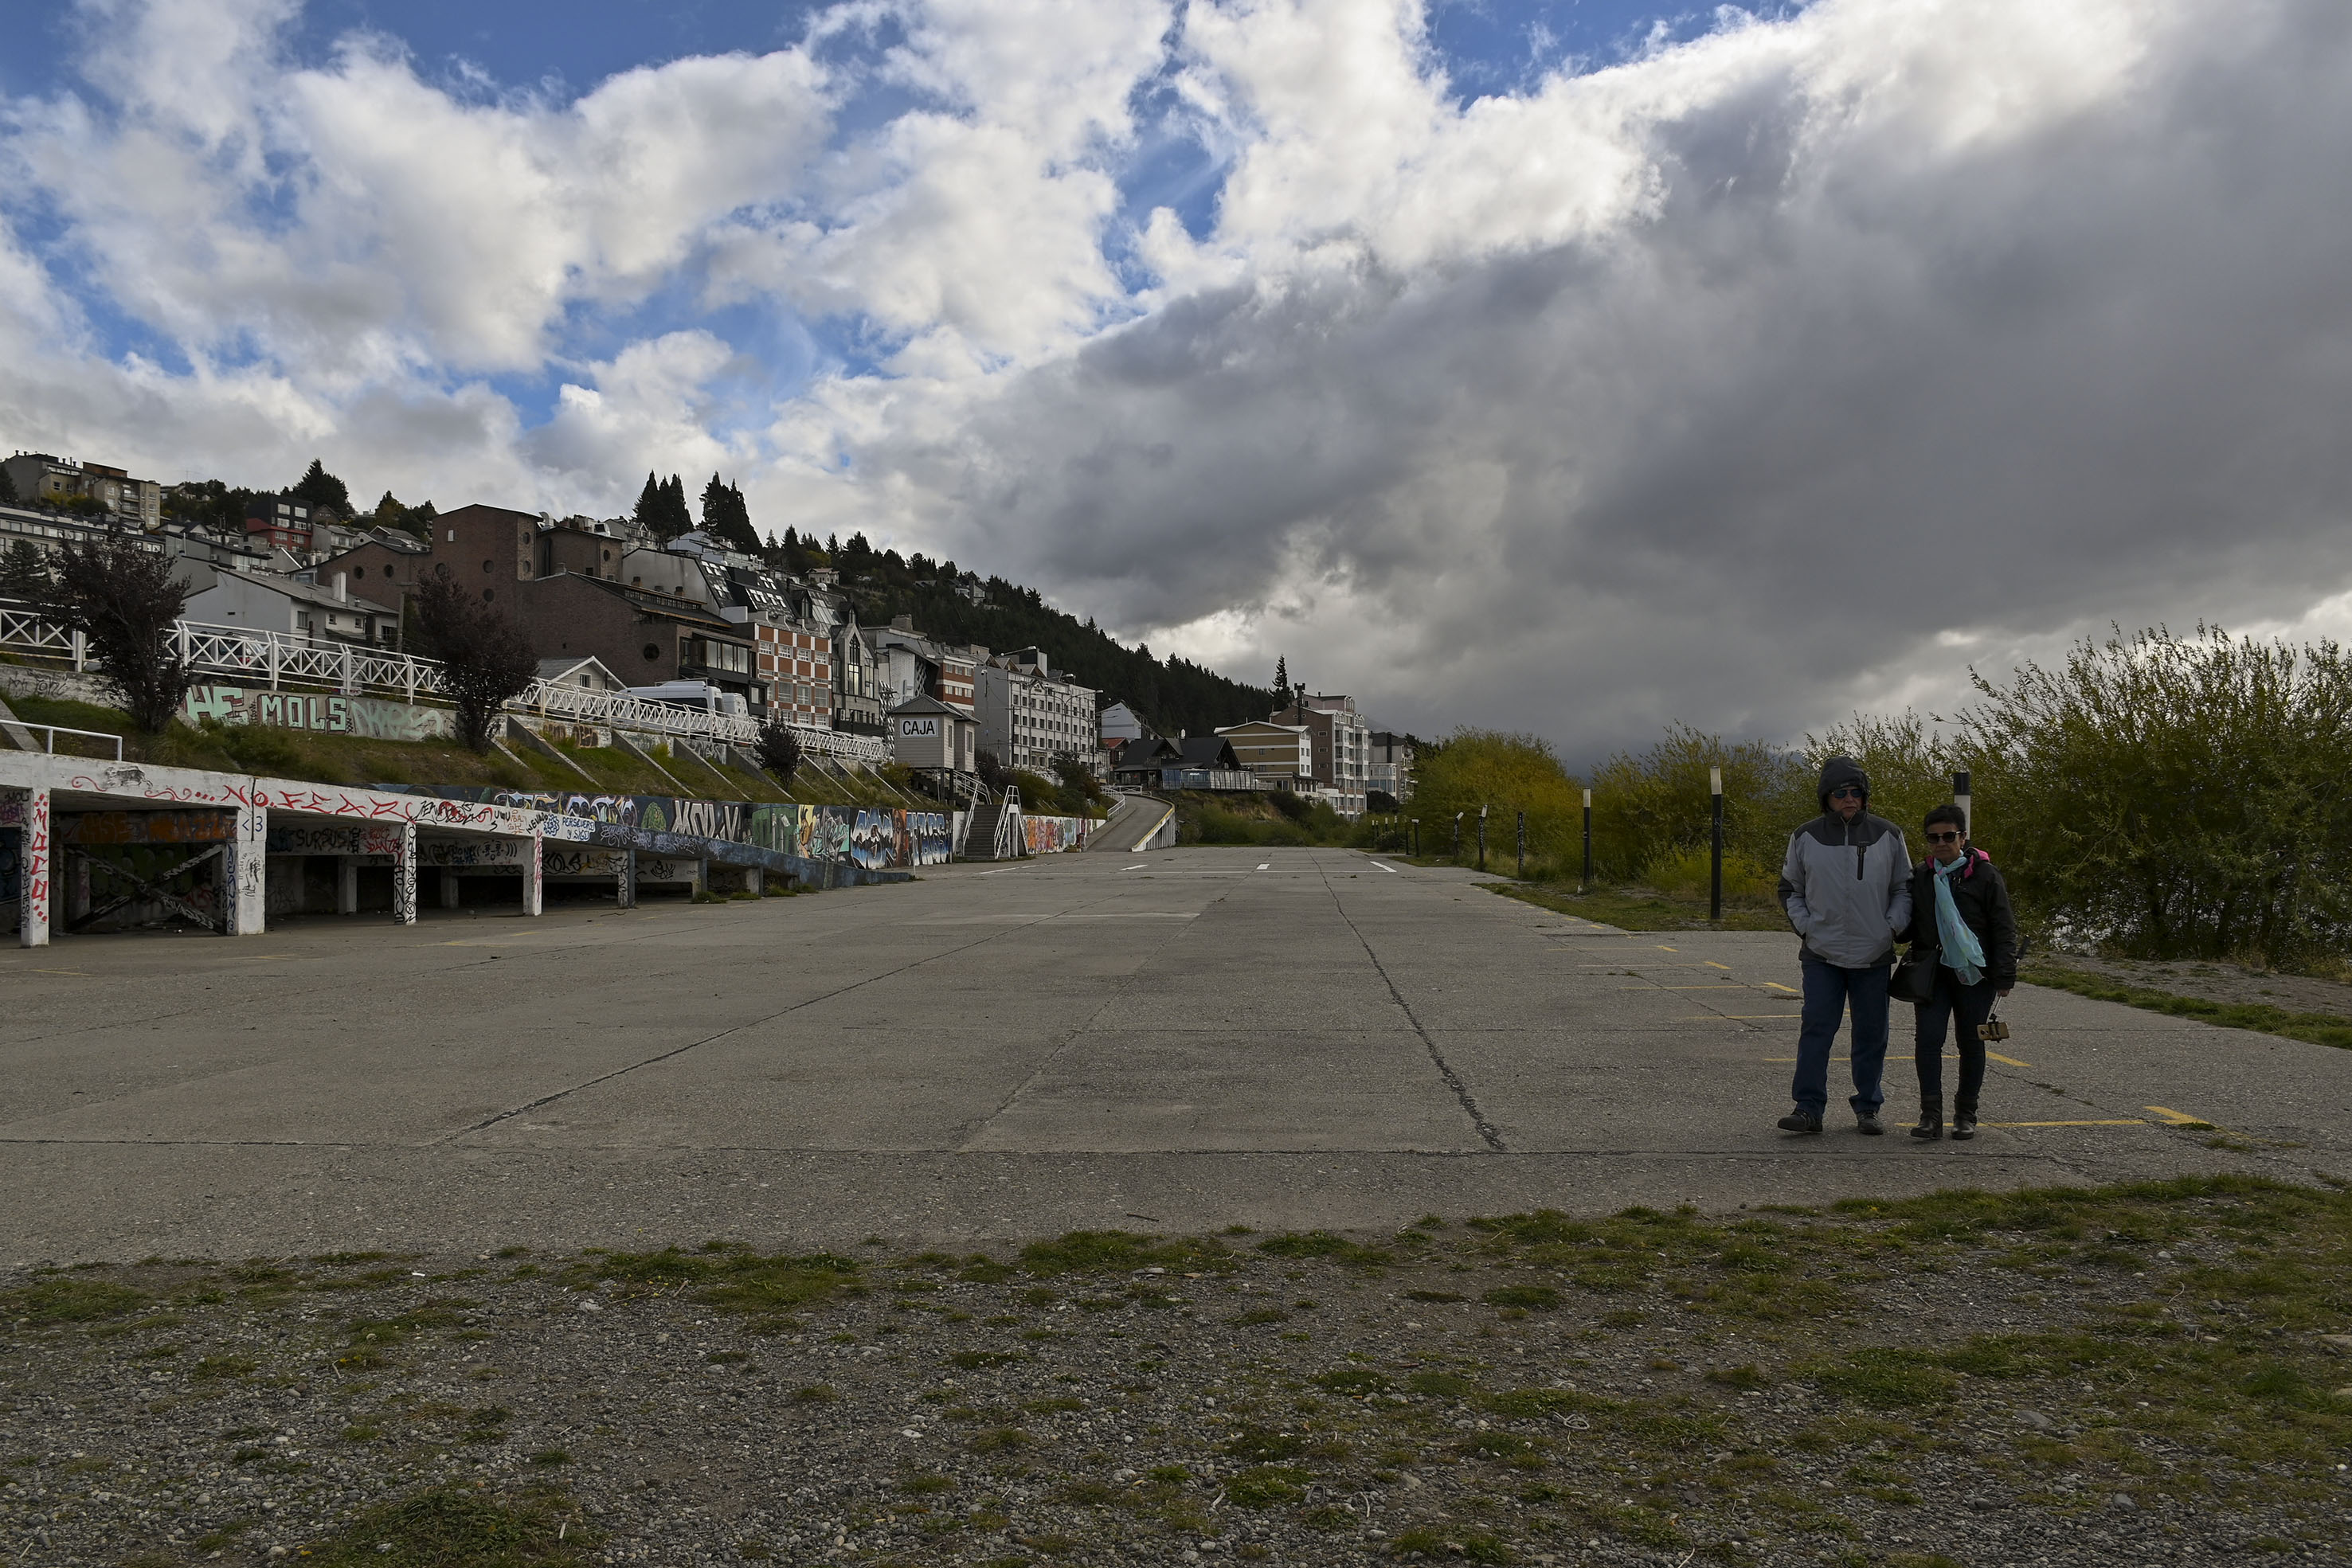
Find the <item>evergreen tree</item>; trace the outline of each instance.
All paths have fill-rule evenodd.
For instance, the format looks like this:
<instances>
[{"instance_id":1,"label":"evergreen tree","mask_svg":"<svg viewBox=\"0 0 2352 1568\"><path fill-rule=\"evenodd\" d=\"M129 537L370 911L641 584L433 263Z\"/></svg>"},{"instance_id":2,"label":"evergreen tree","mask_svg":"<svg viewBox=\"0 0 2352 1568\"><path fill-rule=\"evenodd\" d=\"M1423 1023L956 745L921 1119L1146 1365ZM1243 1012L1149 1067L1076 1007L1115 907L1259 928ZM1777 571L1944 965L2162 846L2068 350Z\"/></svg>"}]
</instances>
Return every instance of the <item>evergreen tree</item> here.
<instances>
[{"instance_id":1,"label":"evergreen tree","mask_svg":"<svg viewBox=\"0 0 2352 1568\"><path fill-rule=\"evenodd\" d=\"M701 495L701 529L728 548L757 555L761 546L749 517L748 507L739 488L730 483L723 484L715 472Z\"/></svg>"},{"instance_id":2,"label":"evergreen tree","mask_svg":"<svg viewBox=\"0 0 2352 1568\"><path fill-rule=\"evenodd\" d=\"M20 505L20 497L5 467L0 465L0 504L10 505Z\"/></svg>"},{"instance_id":3,"label":"evergreen tree","mask_svg":"<svg viewBox=\"0 0 2352 1568\"><path fill-rule=\"evenodd\" d=\"M1278 656L1273 685L1274 690L1277 693L1286 693L1290 685L1286 656Z\"/></svg>"},{"instance_id":4,"label":"evergreen tree","mask_svg":"<svg viewBox=\"0 0 2352 1568\"><path fill-rule=\"evenodd\" d=\"M653 472L649 471L644 486L633 510L633 518L636 524L656 538L660 535L659 524L663 507L664 492Z\"/></svg>"},{"instance_id":5,"label":"evergreen tree","mask_svg":"<svg viewBox=\"0 0 2352 1568\"><path fill-rule=\"evenodd\" d=\"M0 599L16 600L38 605L47 603L53 584L45 551L26 539L15 540L0 557Z\"/></svg>"},{"instance_id":6,"label":"evergreen tree","mask_svg":"<svg viewBox=\"0 0 2352 1568\"><path fill-rule=\"evenodd\" d=\"M673 473L663 487L663 503L656 537L664 543L693 529L694 522L680 476Z\"/></svg>"},{"instance_id":7,"label":"evergreen tree","mask_svg":"<svg viewBox=\"0 0 2352 1568\"><path fill-rule=\"evenodd\" d=\"M343 481L325 470L321 460L314 458L300 481L287 493L289 499L300 501L314 508L331 507L341 517L349 517L353 515L348 490Z\"/></svg>"}]
</instances>

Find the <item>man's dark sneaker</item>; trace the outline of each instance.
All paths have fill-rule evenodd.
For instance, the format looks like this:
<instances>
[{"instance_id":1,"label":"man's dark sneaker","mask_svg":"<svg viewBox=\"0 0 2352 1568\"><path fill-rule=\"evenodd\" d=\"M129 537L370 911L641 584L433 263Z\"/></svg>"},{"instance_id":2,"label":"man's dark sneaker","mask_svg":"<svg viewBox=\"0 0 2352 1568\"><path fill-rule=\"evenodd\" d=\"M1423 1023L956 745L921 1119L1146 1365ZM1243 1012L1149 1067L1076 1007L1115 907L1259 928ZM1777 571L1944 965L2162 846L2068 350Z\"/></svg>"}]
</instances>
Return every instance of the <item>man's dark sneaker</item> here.
<instances>
[{"instance_id":1,"label":"man's dark sneaker","mask_svg":"<svg viewBox=\"0 0 2352 1568\"><path fill-rule=\"evenodd\" d=\"M1885 1129L1883 1122L1874 1112L1856 1112L1858 1133L1867 1135L1883 1135Z\"/></svg>"},{"instance_id":2,"label":"man's dark sneaker","mask_svg":"<svg viewBox=\"0 0 2352 1568\"><path fill-rule=\"evenodd\" d=\"M1972 1139L1977 1134L1977 1123L1974 1112L1962 1112L1955 1111L1949 1134L1952 1139L1958 1141Z\"/></svg>"},{"instance_id":3,"label":"man's dark sneaker","mask_svg":"<svg viewBox=\"0 0 2352 1568\"><path fill-rule=\"evenodd\" d=\"M1822 1119L1819 1113L1799 1107L1779 1120L1777 1125L1783 1131L1802 1134L1820 1134L1822 1130Z\"/></svg>"},{"instance_id":4,"label":"man's dark sneaker","mask_svg":"<svg viewBox=\"0 0 2352 1568\"><path fill-rule=\"evenodd\" d=\"M1911 1137L1926 1140L1940 1139L1943 1135L1941 1107L1923 1107L1918 1123L1909 1129Z\"/></svg>"}]
</instances>

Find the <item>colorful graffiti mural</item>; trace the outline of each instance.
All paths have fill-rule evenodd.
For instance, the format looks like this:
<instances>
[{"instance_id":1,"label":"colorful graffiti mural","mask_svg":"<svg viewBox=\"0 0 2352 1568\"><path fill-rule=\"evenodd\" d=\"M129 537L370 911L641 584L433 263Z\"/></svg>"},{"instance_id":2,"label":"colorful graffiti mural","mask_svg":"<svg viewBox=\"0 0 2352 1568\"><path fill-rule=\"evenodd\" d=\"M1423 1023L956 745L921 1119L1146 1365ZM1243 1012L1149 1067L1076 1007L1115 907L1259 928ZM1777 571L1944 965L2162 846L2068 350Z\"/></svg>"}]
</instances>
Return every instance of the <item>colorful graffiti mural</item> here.
<instances>
[{"instance_id":1,"label":"colorful graffiti mural","mask_svg":"<svg viewBox=\"0 0 2352 1568\"><path fill-rule=\"evenodd\" d=\"M249 724L385 739L419 740L451 737L455 732L450 710L364 696L258 690L226 685L202 685L190 687L183 704L184 716L192 723L209 717L224 724Z\"/></svg>"},{"instance_id":2,"label":"colorful graffiti mural","mask_svg":"<svg viewBox=\"0 0 2352 1568\"><path fill-rule=\"evenodd\" d=\"M1088 819L1059 816L1024 816L1021 820L1025 837L1028 853L1034 855L1064 852L1081 847L1091 824Z\"/></svg>"}]
</instances>

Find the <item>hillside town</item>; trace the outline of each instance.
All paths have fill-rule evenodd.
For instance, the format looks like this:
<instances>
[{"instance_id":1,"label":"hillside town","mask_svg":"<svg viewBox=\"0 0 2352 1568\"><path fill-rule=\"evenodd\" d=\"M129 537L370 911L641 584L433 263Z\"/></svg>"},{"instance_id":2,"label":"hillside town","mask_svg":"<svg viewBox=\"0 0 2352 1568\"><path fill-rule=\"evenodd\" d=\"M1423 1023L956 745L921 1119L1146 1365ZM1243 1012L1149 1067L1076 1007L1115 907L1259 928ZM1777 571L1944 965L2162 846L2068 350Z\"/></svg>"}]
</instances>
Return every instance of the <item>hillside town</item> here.
<instances>
[{"instance_id":1,"label":"hillside town","mask_svg":"<svg viewBox=\"0 0 2352 1568\"><path fill-rule=\"evenodd\" d=\"M997 650L926 633L908 614L866 624L830 564L791 570L752 549L747 520L727 539L707 526L663 536L640 517L559 517L478 502L390 524L289 492L249 498L236 520L191 517L185 492L106 465L21 451L1 464L0 549L49 551L128 527L175 559L190 587L185 621L299 645L407 655L409 600L425 574L475 587L530 637L544 682L835 737L865 737L925 773L975 774L984 753L1004 769L1047 775L1075 761L1099 781L1139 789L1292 792L1352 821L1372 809L1391 809L1410 790L1410 737L1372 727L1351 695L1292 692L1268 714L1199 734L1160 734L1118 693L1087 686L1038 647ZM929 746L942 716L973 727L936 755ZM967 571L942 586L977 602L987 594L982 579Z\"/></svg>"},{"instance_id":2,"label":"hillside town","mask_svg":"<svg viewBox=\"0 0 2352 1568\"><path fill-rule=\"evenodd\" d=\"M386 501L369 517L303 488L225 498L217 486L163 486L108 465L19 452L0 466L0 735L14 750L68 754L111 737L17 720L38 701L107 705L115 688L81 633L50 600L67 553L128 542L163 558L180 606L170 632L186 679L171 716L189 726L249 726L414 743L464 738L460 672L445 661L420 606L451 602L521 639L529 653L478 746L510 764L499 786L446 778L320 795L295 779L255 781L275 803L247 824L235 788L208 776L174 784L174 799L223 808L159 823L128 805L152 783L152 769L129 792L81 780L61 797L0 789L0 851L10 862L5 914L24 942L47 939L36 904L69 929L180 918L229 933L290 915L385 910L411 921L423 903L519 902L529 913L570 892L631 903L661 891L706 897L811 890L898 876L951 858L993 859L1074 849L1117 819L1122 839L1174 841L1174 798L1249 797L1292 813L1325 808L1342 823L1395 809L1411 786L1410 738L1370 727L1354 698L1282 683L1278 706L1202 731L1153 724L1129 695L1088 684L1037 644L1002 650L925 630L911 612L871 614L830 552L759 544L735 491L712 480L702 527L688 526L681 485L652 480L638 515L600 519L473 503L445 512ZM184 868L217 851L218 867L182 881L134 874L120 848L160 833L185 846ZM80 868L50 895L24 896L36 828L50 808L62 857ZM979 607L1009 585L936 566L922 585ZM246 832L266 841L240 885L234 841Z\"/></svg>"}]
</instances>

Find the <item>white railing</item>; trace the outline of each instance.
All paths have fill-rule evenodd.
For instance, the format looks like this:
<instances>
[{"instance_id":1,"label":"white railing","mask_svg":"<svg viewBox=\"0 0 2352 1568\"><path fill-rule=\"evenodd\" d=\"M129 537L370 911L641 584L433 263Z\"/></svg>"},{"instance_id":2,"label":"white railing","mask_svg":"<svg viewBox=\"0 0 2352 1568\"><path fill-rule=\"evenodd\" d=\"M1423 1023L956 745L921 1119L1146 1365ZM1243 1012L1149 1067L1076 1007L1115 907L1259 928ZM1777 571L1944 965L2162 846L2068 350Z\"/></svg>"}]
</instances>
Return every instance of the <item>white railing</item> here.
<instances>
[{"instance_id":1,"label":"white railing","mask_svg":"<svg viewBox=\"0 0 2352 1568\"><path fill-rule=\"evenodd\" d=\"M190 668L205 674L259 683L275 691L287 685L329 688L345 695L380 695L414 704L419 696L438 697L444 690L443 665L437 661L360 644L255 629L181 621L176 631L178 652ZM623 693L594 691L535 680L522 695L508 703L509 711L745 747L754 744L761 726L751 718L648 701ZM26 605L0 601L0 650L59 660L79 672L89 667L83 639ZM798 725L788 725L806 752L856 763L879 764L888 759L882 739Z\"/></svg>"},{"instance_id":2,"label":"white railing","mask_svg":"<svg viewBox=\"0 0 2352 1568\"><path fill-rule=\"evenodd\" d=\"M12 720L12 727L46 732L47 737L45 751L55 755L57 737L60 735L76 736L110 744L114 749L114 760L122 761L122 737L118 734Z\"/></svg>"},{"instance_id":3,"label":"white railing","mask_svg":"<svg viewBox=\"0 0 2352 1568\"><path fill-rule=\"evenodd\" d=\"M73 661L76 669L85 663L80 639L26 605L0 601L0 648Z\"/></svg>"}]
</instances>

